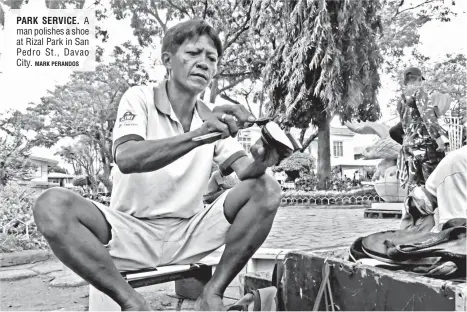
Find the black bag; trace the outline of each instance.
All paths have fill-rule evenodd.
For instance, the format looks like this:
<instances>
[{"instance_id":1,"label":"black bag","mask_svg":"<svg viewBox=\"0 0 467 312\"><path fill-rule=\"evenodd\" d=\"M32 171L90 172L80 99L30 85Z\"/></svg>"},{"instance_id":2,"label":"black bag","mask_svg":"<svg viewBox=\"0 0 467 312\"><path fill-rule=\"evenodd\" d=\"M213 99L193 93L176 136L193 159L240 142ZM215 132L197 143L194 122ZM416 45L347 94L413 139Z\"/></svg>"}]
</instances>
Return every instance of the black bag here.
<instances>
[{"instance_id":1,"label":"black bag","mask_svg":"<svg viewBox=\"0 0 467 312\"><path fill-rule=\"evenodd\" d=\"M358 238L352 245L350 250L351 260L357 261L361 259L370 258L380 261L382 266L389 268L401 269L418 273L427 276L442 278L450 278L465 277L466 267L466 256L467 252L466 241L466 234L467 230L465 218L456 218L446 223L441 232L437 233L426 233L406 230L386 231L375 233L365 237Z\"/></svg>"}]
</instances>

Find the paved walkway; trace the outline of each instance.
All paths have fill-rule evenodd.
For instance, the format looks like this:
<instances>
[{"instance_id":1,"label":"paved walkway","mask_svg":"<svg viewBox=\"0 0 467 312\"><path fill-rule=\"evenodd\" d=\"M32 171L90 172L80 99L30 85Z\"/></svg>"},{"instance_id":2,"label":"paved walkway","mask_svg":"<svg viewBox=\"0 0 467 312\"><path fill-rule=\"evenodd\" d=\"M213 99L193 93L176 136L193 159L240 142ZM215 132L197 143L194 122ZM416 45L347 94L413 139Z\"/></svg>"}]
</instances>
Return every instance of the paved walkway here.
<instances>
[{"instance_id":1,"label":"paved walkway","mask_svg":"<svg viewBox=\"0 0 467 312\"><path fill-rule=\"evenodd\" d=\"M280 207L276 217L271 232L262 247L267 248L310 249L321 249L331 247L337 247L350 246L354 240L360 236L383 230L397 229L401 219L367 219L363 218L364 208L342 208L321 206L317 207L298 206Z\"/></svg>"},{"instance_id":2,"label":"paved walkway","mask_svg":"<svg viewBox=\"0 0 467 312\"><path fill-rule=\"evenodd\" d=\"M389 219L363 219L363 208L358 209L322 207L284 207L279 209L272 231L262 247L267 248L306 249L319 249L348 246L359 236L387 229L394 229L398 227L399 220ZM70 270L56 260L52 259L41 263L21 265L10 267L0 268L0 286L1 290L0 311L46 310L66 310L87 311L88 287L84 281ZM155 310L192 310L193 301L180 299L175 296L174 283L167 283L138 289L149 301ZM238 298L238 281L227 290L227 296L231 298ZM235 300L227 298L225 304L231 304Z\"/></svg>"}]
</instances>

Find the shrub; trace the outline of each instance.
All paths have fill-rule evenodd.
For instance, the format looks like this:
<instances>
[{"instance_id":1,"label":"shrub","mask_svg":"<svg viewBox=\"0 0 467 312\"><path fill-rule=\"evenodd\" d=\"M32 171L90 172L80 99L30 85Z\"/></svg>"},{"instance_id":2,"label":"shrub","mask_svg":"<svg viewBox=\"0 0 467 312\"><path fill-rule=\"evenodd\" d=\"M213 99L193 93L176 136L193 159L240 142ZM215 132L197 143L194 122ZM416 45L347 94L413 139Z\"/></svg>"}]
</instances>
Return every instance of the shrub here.
<instances>
[{"instance_id":1,"label":"shrub","mask_svg":"<svg viewBox=\"0 0 467 312\"><path fill-rule=\"evenodd\" d=\"M0 186L0 224L2 231L0 235L0 252L9 252L21 250L36 249L49 249L48 244L38 230L33 218L32 207L36 197L34 192L30 187L18 185L17 183L9 183L5 186Z\"/></svg>"},{"instance_id":2,"label":"shrub","mask_svg":"<svg viewBox=\"0 0 467 312\"><path fill-rule=\"evenodd\" d=\"M277 172L284 171L288 176L288 180L292 181L299 177L301 177L305 175L309 175L311 171L315 168L315 161L313 157L311 157L309 153L304 153L298 152L293 154L289 157L283 160L278 166L274 166L271 168L273 172Z\"/></svg>"},{"instance_id":3,"label":"shrub","mask_svg":"<svg viewBox=\"0 0 467 312\"><path fill-rule=\"evenodd\" d=\"M79 177L75 177L72 181L73 186L80 186L82 187L87 186L91 184L88 177L86 176L77 176Z\"/></svg>"}]
</instances>

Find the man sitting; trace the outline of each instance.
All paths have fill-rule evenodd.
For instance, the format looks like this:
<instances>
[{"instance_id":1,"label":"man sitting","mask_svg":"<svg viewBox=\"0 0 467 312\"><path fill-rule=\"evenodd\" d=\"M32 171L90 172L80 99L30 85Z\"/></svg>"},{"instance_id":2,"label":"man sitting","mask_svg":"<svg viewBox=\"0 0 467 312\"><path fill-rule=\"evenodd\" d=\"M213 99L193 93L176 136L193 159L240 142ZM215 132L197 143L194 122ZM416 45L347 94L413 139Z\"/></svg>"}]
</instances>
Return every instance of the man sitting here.
<instances>
[{"instance_id":1,"label":"man sitting","mask_svg":"<svg viewBox=\"0 0 467 312\"><path fill-rule=\"evenodd\" d=\"M406 212L401 221L401 229L421 231L422 232L438 232L442 230L444 224L450 220L458 218L466 218L467 212L467 145L457 150L448 153L446 157L442 159L436 168L427 179L425 186L416 186L405 201Z\"/></svg>"},{"instance_id":2,"label":"man sitting","mask_svg":"<svg viewBox=\"0 0 467 312\"><path fill-rule=\"evenodd\" d=\"M434 232L439 232L447 221L456 218L467 218L467 145L451 152L441 161L426 182L425 189L431 194L437 198L437 208L434 212L434 217L435 227L431 230Z\"/></svg>"},{"instance_id":3,"label":"man sitting","mask_svg":"<svg viewBox=\"0 0 467 312\"><path fill-rule=\"evenodd\" d=\"M162 60L170 77L156 87L142 86L130 88L121 99L113 134L113 154L116 167L110 208L88 200L71 191L61 188L50 189L38 198L34 207L34 217L40 231L46 238L56 256L76 273L117 302L123 310L150 310L149 303L122 278L120 271L128 271L173 264L188 264L198 261L224 244L225 249L215 272L196 304L197 310L225 310L221 299L226 288L265 240L270 230L280 202L281 192L279 184L265 172L267 168L277 163L280 158L276 150L263 145L261 138L251 148L252 158L248 157L234 137L238 129L254 119L243 106L222 105L212 108L197 99L210 83L216 73L218 60L222 53L221 41L213 28L201 20L192 20L176 25L167 31L162 43ZM242 182L225 192L211 205L204 208L203 200L213 160L225 176L234 172ZM214 132L221 132L223 136L197 141L192 139Z\"/></svg>"}]
</instances>

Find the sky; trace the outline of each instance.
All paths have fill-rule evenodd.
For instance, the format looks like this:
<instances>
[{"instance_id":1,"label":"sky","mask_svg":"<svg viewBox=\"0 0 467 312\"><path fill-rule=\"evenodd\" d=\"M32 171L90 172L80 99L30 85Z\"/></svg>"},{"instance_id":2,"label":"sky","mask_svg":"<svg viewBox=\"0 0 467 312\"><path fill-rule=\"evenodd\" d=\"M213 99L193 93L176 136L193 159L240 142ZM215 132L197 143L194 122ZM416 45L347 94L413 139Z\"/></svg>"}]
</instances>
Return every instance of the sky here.
<instances>
[{"instance_id":1,"label":"sky","mask_svg":"<svg viewBox=\"0 0 467 312\"><path fill-rule=\"evenodd\" d=\"M0 113L12 108L22 110L26 108L30 102L38 102L41 96L46 95L48 89L52 89L55 85L65 83L70 73L66 68L52 73L28 74L11 72L0 74ZM465 29L467 29L467 0L456 1L456 9L460 14L447 23L431 21L420 30L420 51L434 59L440 58L447 53L466 53L466 40L460 39L465 37ZM110 31L109 41L103 46L110 51L113 46L120 44L127 40L131 40L136 43L128 20L118 21L110 17L105 24ZM387 76L381 75L382 87L379 92L378 100L382 109L383 121L391 120L387 104L393 96L398 85ZM42 1L35 0L24 6L23 10L33 12L45 5ZM60 160L59 156L53 156L55 150L36 149L37 153L47 157L52 157ZM165 71L157 69L150 71L151 78L161 80ZM4 48L5 30L0 30L0 54ZM143 57L147 57L146 67L150 68L152 62L149 51L146 50ZM362 144L371 141L372 137L362 136ZM159 56L159 45L152 54ZM87 0L84 7L88 7L93 1ZM413 0L412 3L422 2L422 0ZM335 120L332 125L337 125ZM0 61L0 73L2 70Z\"/></svg>"}]
</instances>

